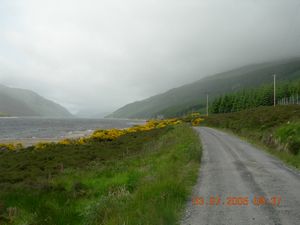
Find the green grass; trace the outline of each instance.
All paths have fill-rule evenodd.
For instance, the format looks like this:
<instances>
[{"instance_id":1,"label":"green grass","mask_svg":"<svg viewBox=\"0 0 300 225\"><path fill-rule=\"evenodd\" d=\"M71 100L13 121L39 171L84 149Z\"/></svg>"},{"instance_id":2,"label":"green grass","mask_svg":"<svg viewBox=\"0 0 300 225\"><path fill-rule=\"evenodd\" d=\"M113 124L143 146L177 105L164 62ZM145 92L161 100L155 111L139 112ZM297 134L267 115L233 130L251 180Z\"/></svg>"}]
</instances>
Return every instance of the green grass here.
<instances>
[{"instance_id":1,"label":"green grass","mask_svg":"<svg viewBox=\"0 0 300 225\"><path fill-rule=\"evenodd\" d=\"M263 107L255 108L234 113L218 114L214 114L207 118L203 124L204 125L229 130L238 135L259 146L282 160L288 164L300 169L300 166L300 106L298 105L291 105L287 106Z\"/></svg>"},{"instance_id":2,"label":"green grass","mask_svg":"<svg viewBox=\"0 0 300 225\"><path fill-rule=\"evenodd\" d=\"M284 143L288 144L286 146L291 153L295 155L296 155L299 153L300 149L300 121L296 122L290 123L285 124L277 129L275 135L275 136L279 141L280 143Z\"/></svg>"},{"instance_id":3,"label":"green grass","mask_svg":"<svg viewBox=\"0 0 300 225\"><path fill-rule=\"evenodd\" d=\"M19 152L0 152L0 224L57 225L74 225L78 224L97 225L103 224L108 225L132 224L159 225L177 224L184 208L185 203L193 185L196 181L201 155L201 147L197 134L189 127L184 125L124 135L115 141L98 143L96 142L85 145L71 145L67 146L53 145L42 151L37 151L30 148Z\"/></svg>"}]
</instances>

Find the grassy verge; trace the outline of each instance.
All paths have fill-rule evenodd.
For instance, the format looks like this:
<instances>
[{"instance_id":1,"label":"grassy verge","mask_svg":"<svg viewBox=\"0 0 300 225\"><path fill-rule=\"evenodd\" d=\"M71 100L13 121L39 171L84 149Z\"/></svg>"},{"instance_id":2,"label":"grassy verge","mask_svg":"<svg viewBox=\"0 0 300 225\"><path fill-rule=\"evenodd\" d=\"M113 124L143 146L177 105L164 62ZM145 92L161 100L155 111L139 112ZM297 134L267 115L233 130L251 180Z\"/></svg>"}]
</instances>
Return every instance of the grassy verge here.
<instances>
[{"instance_id":1,"label":"grassy verge","mask_svg":"<svg viewBox=\"0 0 300 225\"><path fill-rule=\"evenodd\" d=\"M259 146L288 164L300 169L300 106L294 105L292 106L262 107L260 107L255 109L247 110L235 113L219 114L212 115L204 121L203 125L229 130L235 134Z\"/></svg>"},{"instance_id":2,"label":"grassy verge","mask_svg":"<svg viewBox=\"0 0 300 225\"><path fill-rule=\"evenodd\" d=\"M177 224L189 193L196 180L201 156L201 150L198 136L190 127L183 125L177 125L153 130L127 134L113 141L107 142L93 142L83 145L51 145L40 151L30 148L26 150L14 152L0 152L0 224L54 225L58 224L65 225L87 224L124 225L130 224L160 225Z\"/></svg>"}]
</instances>

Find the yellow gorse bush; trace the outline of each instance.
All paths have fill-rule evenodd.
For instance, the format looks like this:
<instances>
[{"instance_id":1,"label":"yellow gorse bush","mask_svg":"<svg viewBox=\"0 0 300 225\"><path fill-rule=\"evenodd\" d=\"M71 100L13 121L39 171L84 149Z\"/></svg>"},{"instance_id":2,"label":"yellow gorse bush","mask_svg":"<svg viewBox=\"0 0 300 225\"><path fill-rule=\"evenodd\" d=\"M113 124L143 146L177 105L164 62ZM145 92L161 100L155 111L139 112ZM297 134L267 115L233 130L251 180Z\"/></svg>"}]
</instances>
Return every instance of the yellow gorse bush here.
<instances>
[{"instance_id":1,"label":"yellow gorse bush","mask_svg":"<svg viewBox=\"0 0 300 225\"><path fill-rule=\"evenodd\" d=\"M198 112L194 112L192 113L191 113L187 115L183 118L184 121L189 123L193 126L199 126L203 120L205 119L201 118L201 114Z\"/></svg>"},{"instance_id":2,"label":"yellow gorse bush","mask_svg":"<svg viewBox=\"0 0 300 225\"><path fill-rule=\"evenodd\" d=\"M68 139L64 139L60 141L59 140L58 144L65 145L69 145L75 142L73 141L75 140Z\"/></svg>"},{"instance_id":3,"label":"yellow gorse bush","mask_svg":"<svg viewBox=\"0 0 300 225\"><path fill-rule=\"evenodd\" d=\"M20 143L16 143L18 144L0 144L0 150L5 150L14 151L19 150L23 148L23 145Z\"/></svg>"},{"instance_id":4,"label":"yellow gorse bush","mask_svg":"<svg viewBox=\"0 0 300 225\"><path fill-rule=\"evenodd\" d=\"M202 121L204 121L204 119L202 118L197 118L193 120L192 121L192 126L199 126Z\"/></svg>"},{"instance_id":5,"label":"yellow gorse bush","mask_svg":"<svg viewBox=\"0 0 300 225\"><path fill-rule=\"evenodd\" d=\"M61 140L56 144L63 145L69 145L73 144L82 145L87 143L91 141L111 141L116 139L123 135L124 135L128 133L133 133L137 132L146 131L163 128L167 126L173 125L177 125L182 123L182 120L176 119L166 119L164 120L150 120L145 123L146 124L140 125L136 125L132 127L124 129L118 129L98 130L94 131L92 135L88 137L82 137L78 139L65 139ZM22 144L17 144L15 145L11 144L0 144L0 150L16 150L21 149L23 148ZM41 143L37 143L34 147L35 150L42 150L50 146L55 143L39 142Z\"/></svg>"},{"instance_id":6,"label":"yellow gorse bush","mask_svg":"<svg viewBox=\"0 0 300 225\"><path fill-rule=\"evenodd\" d=\"M86 143L86 139L82 137L83 138L79 138L77 142L78 144L82 145Z\"/></svg>"},{"instance_id":7,"label":"yellow gorse bush","mask_svg":"<svg viewBox=\"0 0 300 225\"><path fill-rule=\"evenodd\" d=\"M93 133L90 137L90 138L99 140L110 141L115 139L125 134L126 133L125 130L113 129L109 129L111 130L98 130Z\"/></svg>"},{"instance_id":8,"label":"yellow gorse bush","mask_svg":"<svg viewBox=\"0 0 300 225\"><path fill-rule=\"evenodd\" d=\"M189 115L192 117L200 117L200 113L198 112L194 112Z\"/></svg>"},{"instance_id":9,"label":"yellow gorse bush","mask_svg":"<svg viewBox=\"0 0 300 225\"><path fill-rule=\"evenodd\" d=\"M167 126L170 125L176 125L182 123L182 121L177 119L169 119L167 120L150 120L145 123L146 124L141 125L137 125L129 128L123 129L118 129L102 130L98 130L96 131L89 137L86 139L91 139L103 141L110 141L128 133L132 133L136 132L147 131L154 129L162 128Z\"/></svg>"},{"instance_id":10,"label":"yellow gorse bush","mask_svg":"<svg viewBox=\"0 0 300 225\"><path fill-rule=\"evenodd\" d=\"M35 151L36 150L42 150L49 146L51 144L49 143L44 142L40 142L38 143L34 146Z\"/></svg>"}]
</instances>

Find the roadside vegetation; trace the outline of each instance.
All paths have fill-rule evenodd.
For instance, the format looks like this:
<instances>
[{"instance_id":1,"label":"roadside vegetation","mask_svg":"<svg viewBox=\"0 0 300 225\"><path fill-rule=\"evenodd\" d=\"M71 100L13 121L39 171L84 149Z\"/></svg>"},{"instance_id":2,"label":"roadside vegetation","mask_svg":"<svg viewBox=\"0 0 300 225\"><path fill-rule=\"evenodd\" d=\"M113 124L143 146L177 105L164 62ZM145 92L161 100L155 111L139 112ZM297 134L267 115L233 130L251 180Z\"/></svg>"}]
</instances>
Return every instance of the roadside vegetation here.
<instances>
[{"instance_id":1,"label":"roadside vegetation","mask_svg":"<svg viewBox=\"0 0 300 225\"><path fill-rule=\"evenodd\" d=\"M300 105L277 105L276 107L268 106L255 108L233 113L213 114L204 120L203 125L219 128L227 129L238 135L244 137L248 140L266 147L266 150L272 154L278 157L287 163L295 167L300 168Z\"/></svg>"},{"instance_id":2,"label":"roadside vegetation","mask_svg":"<svg viewBox=\"0 0 300 225\"><path fill-rule=\"evenodd\" d=\"M171 225L178 224L180 217L191 189L196 181L201 157L201 147L198 136L191 127L177 120L165 120L160 122L152 121L144 125L122 130L96 131L91 137L77 140L64 140L57 144L41 143L39 145L23 149L1 149L0 156L0 224L55 225L74 225L78 224L95 225Z\"/></svg>"}]
</instances>

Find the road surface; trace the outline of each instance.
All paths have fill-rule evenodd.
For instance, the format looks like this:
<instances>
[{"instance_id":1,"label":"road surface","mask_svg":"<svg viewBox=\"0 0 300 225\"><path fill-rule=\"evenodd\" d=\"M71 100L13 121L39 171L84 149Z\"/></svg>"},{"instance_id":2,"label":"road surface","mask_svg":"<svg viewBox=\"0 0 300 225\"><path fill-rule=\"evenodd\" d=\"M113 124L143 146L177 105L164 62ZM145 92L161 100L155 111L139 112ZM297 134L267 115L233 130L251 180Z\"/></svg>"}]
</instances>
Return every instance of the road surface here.
<instances>
[{"instance_id":1,"label":"road surface","mask_svg":"<svg viewBox=\"0 0 300 225\"><path fill-rule=\"evenodd\" d=\"M299 172L291 169L282 164L280 161L236 137L214 129L208 128L197 128L201 138L203 146L203 155L199 177L191 198L188 203L186 211L181 223L183 225L300 225L300 176Z\"/></svg>"}]
</instances>

